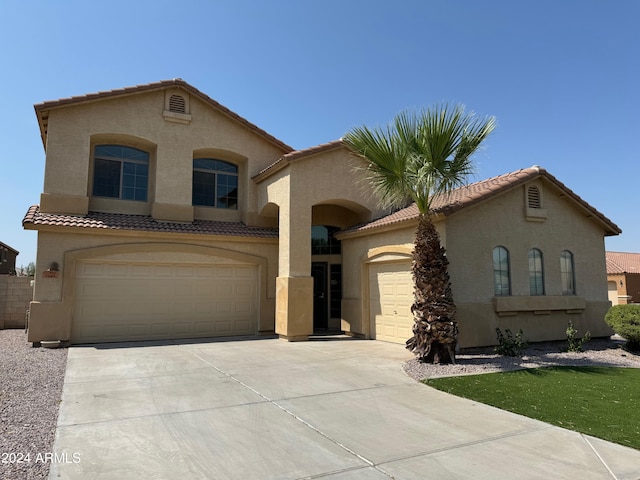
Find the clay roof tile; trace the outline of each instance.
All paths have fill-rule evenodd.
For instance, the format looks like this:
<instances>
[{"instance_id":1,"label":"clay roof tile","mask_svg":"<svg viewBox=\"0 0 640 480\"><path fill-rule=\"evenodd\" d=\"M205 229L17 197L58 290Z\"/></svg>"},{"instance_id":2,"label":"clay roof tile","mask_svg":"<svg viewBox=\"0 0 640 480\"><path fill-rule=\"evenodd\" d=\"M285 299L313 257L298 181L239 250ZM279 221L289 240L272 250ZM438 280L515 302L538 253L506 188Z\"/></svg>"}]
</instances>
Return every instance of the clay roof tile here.
<instances>
[{"instance_id":1,"label":"clay roof tile","mask_svg":"<svg viewBox=\"0 0 640 480\"><path fill-rule=\"evenodd\" d=\"M278 238L278 230L274 228L248 226L240 222L225 222L202 220L195 220L190 223L165 222L154 220L151 216L94 212L90 212L85 216L79 216L60 214L40 213L38 204L29 208L22 222L24 227L35 229L40 226L78 228L87 229L98 229L121 230L189 234L248 237L261 238Z\"/></svg>"},{"instance_id":2,"label":"clay roof tile","mask_svg":"<svg viewBox=\"0 0 640 480\"><path fill-rule=\"evenodd\" d=\"M640 274L640 253L616 252L606 252L606 256L607 274L623 274L625 273Z\"/></svg>"},{"instance_id":3,"label":"clay roof tile","mask_svg":"<svg viewBox=\"0 0 640 480\"><path fill-rule=\"evenodd\" d=\"M455 189L448 194L435 196L432 200L430 212L433 215L441 214L448 216L460 210L512 189L538 177L543 177L560 189L587 211L589 216L594 217L602 223L606 230L606 235L615 235L621 233L620 229L610 220L587 203L565 185L542 168L537 166L519 170L477 182ZM340 233L353 233L416 220L420 214L416 204L412 205L370 222L352 227Z\"/></svg>"}]
</instances>

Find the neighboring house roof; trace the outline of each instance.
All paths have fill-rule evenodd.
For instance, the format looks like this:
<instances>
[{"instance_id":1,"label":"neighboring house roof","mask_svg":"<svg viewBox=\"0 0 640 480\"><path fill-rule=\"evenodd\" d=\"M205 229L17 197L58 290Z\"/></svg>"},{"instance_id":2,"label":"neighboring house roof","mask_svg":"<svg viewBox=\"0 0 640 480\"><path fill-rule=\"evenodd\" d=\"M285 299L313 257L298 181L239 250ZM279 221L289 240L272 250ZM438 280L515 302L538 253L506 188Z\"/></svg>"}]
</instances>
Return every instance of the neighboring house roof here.
<instances>
[{"instance_id":1,"label":"neighboring house roof","mask_svg":"<svg viewBox=\"0 0 640 480\"><path fill-rule=\"evenodd\" d=\"M607 274L626 274L624 273L640 274L640 253L614 252L606 252L606 256Z\"/></svg>"},{"instance_id":2,"label":"neighboring house roof","mask_svg":"<svg viewBox=\"0 0 640 480\"><path fill-rule=\"evenodd\" d=\"M565 185L541 167L534 166L529 168L523 169L470 184L453 190L450 194L435 196L432 200L430 214L435 215L441 215L448 216L462 209L476 204L506 192L518 186L540 177L548 181L574 201L577 206L583 210L586 216L593 219L602 225L607 236L621 234L620 228L577 195ZM340 235L356 234L376 229L400 226L405 223L415 222L418 218L419 214L417 205L413 204L407 207L373 221L346 229Z\"/></svg>"},{"instance_id":3,"label":"neighboring house roof","mask_svg":"<svg viewBox=\"0 0 640 480\"><path fill-rule=\"evenodd\" d=\"M260 227L250 227L240 222L228 222L196 220L191 223L181 223L156 221L151 216L139 215L90 212L85 216L78 216L63 214L56 214L40 213L38 204L30 207L22 222L25 229L38 229L43 226L55 228L60 227L83 229L99 229L123 231L142 231L164 233L193 234L224 236L267 238L278 238L278 230L274 228Z\"/></svg>"},{"instance_id":4,"label":"neighboring house roof","mask_svg":"<svg viewBox=\"0 0 640 480\"><path fill-rule=\"evenodd\" d=\"M268 133L216 101L178 77L177 79L168 80L99 92L44 102L34 105L41 133L43 143L46 149L49 110L72 105L103 100L116 97L131 95L174 87L180 87L209 105L223 114L256 133L285 151L290 152L293 148Z\"/></svg>"},{"instance_id":5,"label":"neighboring house roof","mask_svg":"<svg viewBox=\"0 0 640 480\"><path fill-rule=\"evenodd\" d=\"M19 254L19 251L18 251L6 244L2 242L0 242L0 247L3 247L9 250L10 250L16 254L16 255Z\"/></svg>"},{"instance_id":6,"label":"neighboring house roof","mask_svg":"<svg viewBox=\"0 0 640 480\"><path fill-rule=\"evenodd\" d=\"M284 155L276 161L252 177L255 182L257 183L265 179L284 168L291 162L303 158L341 148L347 148L341 139L337 140L311 147L305 149L292 151Z\"/></svg>"}]
</instances>

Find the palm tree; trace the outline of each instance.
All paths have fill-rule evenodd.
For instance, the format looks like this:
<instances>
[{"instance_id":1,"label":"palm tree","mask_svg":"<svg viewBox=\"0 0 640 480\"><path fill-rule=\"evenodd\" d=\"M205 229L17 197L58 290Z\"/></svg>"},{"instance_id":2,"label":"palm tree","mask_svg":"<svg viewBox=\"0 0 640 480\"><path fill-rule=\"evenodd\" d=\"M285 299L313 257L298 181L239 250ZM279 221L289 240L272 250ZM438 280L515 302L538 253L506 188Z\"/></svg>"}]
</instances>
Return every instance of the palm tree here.
<instances>
[{"instance_id":1,"label":"palm tree","mask_svg":"<svg viewBox=\"0 0 640 480\"><path fill-rule=\"evenodd\" d=\"M436 363L455 363L458 329L455 317L456 312L447 269L448 261L435 227L429 215L432 199L438 195L447 195L451 190L464 184L466 179L473 171L472 156L497 125L494 117L478 118L472 113L467 113L461 104L453 107L443 104L433 108L416 112L404 112L397 115L392 123L385 128L370 129L365 126L352 129L343 139L346 145L365 160L365 175L382 207L403 207L414 201L419 211L419 219L413 251L412 272L414 283L414 302L411 309L414 318L413 337L407 340L406 348L416 354L421 361Z\"/></svg>"}]
</instances>

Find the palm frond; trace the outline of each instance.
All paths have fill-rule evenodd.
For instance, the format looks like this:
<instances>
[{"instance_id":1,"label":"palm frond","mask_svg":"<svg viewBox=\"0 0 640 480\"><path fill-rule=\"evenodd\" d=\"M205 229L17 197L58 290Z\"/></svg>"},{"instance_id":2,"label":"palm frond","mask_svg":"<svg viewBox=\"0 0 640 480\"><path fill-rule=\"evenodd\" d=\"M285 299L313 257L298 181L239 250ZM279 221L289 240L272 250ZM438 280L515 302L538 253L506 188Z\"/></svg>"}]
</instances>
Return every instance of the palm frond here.
<instances>
[{"instance_id":1,"label":"palm frond","mask_svg":"<svg viewBox=\"0 0 640 480\"><path fill-rule=\"evenodd\" d=\"M406 147L394 139L394 133L390 127L383 129L370 129L366 127L357 127L343 137L343 141L353 150L363 157L366 162L364 170L364 174L369 185L374 191L383 207L395 207L404 205L410 197L406 180Z\"/></svg>"},{"instance_id":2,"label":"palm frond","mask_svg":"<svg viewBox=\"0 0 640 480\"><path fill-rule=\"evenodd\" d=\"M409 199L413 200L421 213L428 213L433 195L446 193L463 184L474 169L472 157L482 143L496 127L495 117L478 118L474 113L466 113L464 106L441 104L429 109L416 112L405 111L398 114L390 125L383 129L355 128L342 138L349 147L364 158L367 164L367 179L383 206L401 206Z\"/></svg>"}]
</instances>

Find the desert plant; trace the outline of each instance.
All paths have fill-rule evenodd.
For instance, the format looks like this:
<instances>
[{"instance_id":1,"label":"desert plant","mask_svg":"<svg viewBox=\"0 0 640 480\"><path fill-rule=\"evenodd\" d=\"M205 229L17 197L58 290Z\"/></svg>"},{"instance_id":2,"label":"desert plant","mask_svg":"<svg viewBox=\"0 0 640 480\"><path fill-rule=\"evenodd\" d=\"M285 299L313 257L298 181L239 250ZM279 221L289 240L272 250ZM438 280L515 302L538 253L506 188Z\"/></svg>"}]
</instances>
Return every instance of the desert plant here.
<instances>
[{"instance_id":1,"label":"desert plant","mask_svg":"<svg viewBox=\"0 0 640 480\"><path fill-rule=\"evenodd\" d=\"M522 340L523 334L522 328L514 337L510 329L505 329L504 333L498 328L496 328L496 332L498 344L494 349L497 354L504 356L521 356L528 345L528 342Z\"/></svg>"},{"instance_id":2,"label":"desert plant","mask_svg":"<svg viewBox=\"0 0 640 480\"><path fill-rule=\"evenodd\" d=\"M445 195L454 188L463 185L473 170L472 156L497 125L494 117L480 118L471 113L465 113L463 105L451 106L445 104L418 112L404 112L397 115L393 123L386 128L356 127L342 138L346 145L365 161L364 174L383 207L404 207L414 201L419 211L418 226L414 245L412 271L414 283L414 302L411 309L414 316L413 337L406 341L406 347L423 361L433 363L454 363L458 329L455 317L456 312L447 269L448 259L430 215L432 199L438 195Z\"/></svg>"},{"instance_id":3,"label":"desert plant","mask_svg":"<svg viewBox=\"0 0 640 480\"><path fill-rule=\"evenodd\" d=\"M571 319L566 330L568 345L567 351L572 352L579 352L583 351L583 344L588 342L591 338L590 330L586 332L581 339L577 338L578 331L573 325Z\"/></svg>"},{"instance_id":4,"label":"desert plant","mask_svg":"<svg viewBox=\"0 0 640 480\"><path fill-rule=\"evenodd\" d=\"M627 305L616 305L610 308L605 317L606 323L619 335L627 340L626 349L634 351L640 351L640 305L636 304L629 304Z\"/></svg>"}]
</instances>

